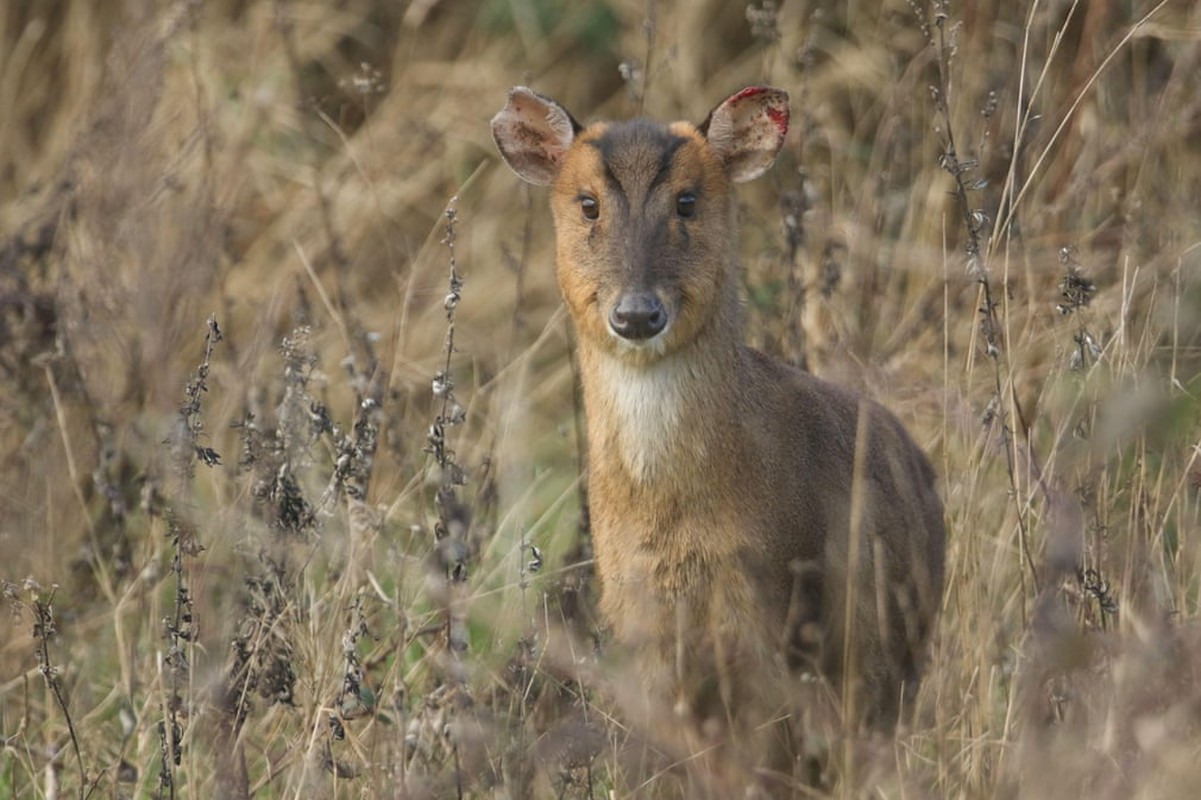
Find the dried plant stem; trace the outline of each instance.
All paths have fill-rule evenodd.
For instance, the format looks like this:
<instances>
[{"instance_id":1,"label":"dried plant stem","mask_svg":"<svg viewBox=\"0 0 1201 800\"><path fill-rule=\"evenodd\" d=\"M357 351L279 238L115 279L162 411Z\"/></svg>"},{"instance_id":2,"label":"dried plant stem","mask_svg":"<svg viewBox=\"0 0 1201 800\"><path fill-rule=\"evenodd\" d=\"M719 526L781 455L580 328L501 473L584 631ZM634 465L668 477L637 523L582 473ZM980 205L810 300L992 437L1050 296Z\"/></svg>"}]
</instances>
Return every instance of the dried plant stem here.
<instances>
[{"instance_id":1,"label":"dried plant stem","mask_svg":"<svg viewBox=\"0 0 1201 800\"><path fill-rule=\"evenodd\" d=\"M66 459L71 488L80 508L95 558L91 560L93 568L99 578L99 585L110 605L116 605L117 599L111 574L102 553L95 525L80 483L78 470L61 397L53 369L50 363L44 363L43 366L50 391L56 419Z\"/></svg>"},{"instance_id":2,"label":"dried plant stem","mask_svg":"<svg viewBox=\"0 0 1201 800\"><path fill-rule=\"evenodd\" d=\"M315 271L309 258L299 241L293 240L292 244L303 267L307 276L312 284L328 314L333 319L348 355L352 355L354 351L349 331L342 314L338 310Z\"/></svg>"},{"instance_id":3,"label":"dried plant stem","mask_svg":"<svg viewBox=\"0 0 1201 800\"><path fill-rule=\"evenodd\" d=\"M447 429L462 424L466 414L454 394L455 386L451 369L455 346L455 311L461 299L463 281L457 270L456 244L458 219L457 208L458 196L453 196L444 211L445 233L442 241L449 253L448 289L443 302L447 326L443 362L433 381L433 395L441 401L439 411L429 429L427 451L434 456L440 470L440 485L435 499L438 515L435 533L435 549L440 567L443 593L443 618L440 626L445 632L449 662L447 681L452 688L452 708L465 700L462 691L465 678L461 655L467 644L467 634L462 619L456 586L466 580L467 537L470 524L469 509L458 499L458 488L466 483L466 473L456 460L454 451L447 443ZM451 746L457 794L459 798L463 797L464 786L458 741L452 737Z\"/></svg>"},{"instance_id":4,"label":"dried plant stem","mask_svg":"<svg viewBox=\"0 0 1201 800\"><path fill-rule=\"evenodd\" d=\"M454 312L461 298L462 280L457 271L455 244L457 217L456 205L458 197L451 198L445 212L446 224L444 242L449 252L449 269L448 292L444 300L447 324L442 375L444 391L440 392L441 396L441 409L438 416L438 425L445 425L451 419L448 413L453 399L453 382L451 376L451 363L455 348L455 325ZM453 452L448 452L444 447L436 453L441 468L446 469L453 459Z\"/></svg>"},{"instance_id":5,"label":"dried plant stem","mask_svg":"<svg viewBox=\"0 0 1201 800\"><path fill-rule=\"evenodd\" d=\"M78 797L82 800L91 792L86 792L87 776L75 726L58 678L58 670L51 661L48 644L49 640L55 633L56 629L52 606L53 600L57 587L54 587L47 598L43 599L35 593L33 600L36 620L34 630L35 637L38 641L38 652L39 670L66 722L79 773L80 781Z\"/></svg>"},{"instance_id":6,"label":"dried plant stem","mask_svg":"<svg viewBox=\"0 0 1201 800\"><path fill-rule=\"evenodd\" d=\"M999 406L1004 403L1005 394L1002 373L1002 348L998 333L1000 321L988 270L981 247L981 231L989 220L984 212L972 207L965 175L974 167L974 162L962 159L956 145L950 111L950 63L953 47L946 39L947 16L945 0L934 3L934 24L937 31L937 62L939 83L936 90L936 101L942 124L943 151L940 155L940 165L952 176L955 195L967 237L965 248L968 274L978 283L982 303L979 309L981 315L980 328L985 340L986 352L993 366L993 399L990 404ZM1000 424L1011 497L1015 505L1018 526L1020 553L1037 595L1040 590L1040 578L1030 549L1028 525L1018 485L1014 428L1011 422L1002 420ZM1008 407L1023 431L1027 428L1016 399L1010 391ZM1023 590L1023 605L1026 594Z\"/></svg>"},{"instance_id":7,"label":"dried plant stem","mask_svg":"<svg viewBox=\"0 0 1201 800\"><path fill-rule=\"evenodd\" d=\"M183 518L181 510L186 501L187 491L197 459L211 467L221 464L220 455L213 449L199 444L205 428L201 417L202 399L209 389L207 380L215 347L224 337L214 315L206 320L204 355L194 377L185 387L185 400L180 409L175 436L169 439L176 489L172 504L166 510L164 521L173 550L171 568L175 581L172 616L164 621L165 635L169 644L166 665L169 672L169 694L165 700L164 718L159 727L162 762L159 789L172 799L177 795L174 768L180 765L183 730L179 720L181 703L181 679L191 668L190 648L195 638L194 608L184 561L203 550L190 523Z\"/></svg>"},{"instance_id":8,"label":"dried plant stem","mask_svg":"<svg viewBox=\"0 0 1201 800\"><path fill-rule=\"evenodd\" d=\"M526 322L525 302L526 298L526 272L530 248L533 237L534 213L533 194L528 186L522 188L525 217L522 233L520 254L513 265L514 277L514 309L510 335L509 351L506 355L506 361L510 363L514 361L518 350L519 340L525 328Z\"/></svg>"},{"instance_id":9,"label":"dried plant stem","mask_svg":"<svg viewBox=\"0 0 1201 800\"><path fill-rule=\"evenodd\" d=\"M646 96L648 91L653 62L657 23L656 0L646 0L646 14L643 23L643 32L646 43L641 85L638 98L637 110L639 115L644 113Z\"/></svg>"}]
</instances>

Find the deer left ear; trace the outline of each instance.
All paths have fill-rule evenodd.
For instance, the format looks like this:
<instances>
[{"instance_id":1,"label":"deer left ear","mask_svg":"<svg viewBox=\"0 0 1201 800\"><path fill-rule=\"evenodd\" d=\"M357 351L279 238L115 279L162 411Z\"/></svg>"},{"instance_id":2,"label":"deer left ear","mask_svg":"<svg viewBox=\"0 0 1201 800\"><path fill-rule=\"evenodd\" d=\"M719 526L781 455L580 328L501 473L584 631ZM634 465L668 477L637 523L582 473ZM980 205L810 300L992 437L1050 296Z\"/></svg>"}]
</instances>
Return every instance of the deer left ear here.
<instances>
[{"instance_id":1,"label":"deer left ear","mask_svg":"<svg viewBox=\"0 0 1201 800\"><path fill-rule=\"evenodd\" d=\"M557 102L525 87L517 86L509 91L506 106L492 119L491 126L494 140L503 159L522 179L537 185L550 185L557 175L564 155L581 128L567 110Z\"/></svg>"},{"instance_id":2,"label":"deer left ear","mask_svg":"<svg viewBox=\"0 0 1201 800\"><path fill-rule=\"evenodd\" d=\"M772 165L782 146L788 130L789 120L788 94L782 90L770 87L748 87L732 95L712 110L699 129L724 163L729 177L733 182L746 182L758 177Z\"/></svg>"}]
</instances>

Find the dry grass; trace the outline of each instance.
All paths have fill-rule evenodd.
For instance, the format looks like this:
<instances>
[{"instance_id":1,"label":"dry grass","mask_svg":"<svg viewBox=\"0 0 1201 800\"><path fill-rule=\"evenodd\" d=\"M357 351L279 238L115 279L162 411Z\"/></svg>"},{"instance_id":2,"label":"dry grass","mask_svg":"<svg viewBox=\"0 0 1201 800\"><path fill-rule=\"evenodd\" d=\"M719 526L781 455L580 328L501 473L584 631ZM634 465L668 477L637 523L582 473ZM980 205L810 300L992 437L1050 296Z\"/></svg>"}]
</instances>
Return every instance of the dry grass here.
<instances>
[{"instance_id":1,"label":"dry grass","mask_svg":"<svg viewBox=\"0 0 1201 800\"><path fill-rule=\"evenodd\" d=\"M595 652L568 333L553 284L546 200L499 167L486 126L510 84L529 83L584 116L703 117L711 104L746 83L772 82L793 94L794 132L771 176L744 189L743 244L752 339L769 351L868 392L898 412L940 466L951 534L944 613L913 725L892 740L848 731L841 747L815 745L815 797L1192 797L1201 778L1201 194L1201 14L1192 3L981 2L952 7L791 2L743 4L526 1L376 3L238 2L131 4L63 1L6 5L0 16L0 570L11 611L0 624L0 795L20 797L600 797L632 785L671 797L674 777L633 764L625 734L637 719L621 706L623 670ZM452 253L462 287L447 289Z\"/></svg>"}]
</instances>

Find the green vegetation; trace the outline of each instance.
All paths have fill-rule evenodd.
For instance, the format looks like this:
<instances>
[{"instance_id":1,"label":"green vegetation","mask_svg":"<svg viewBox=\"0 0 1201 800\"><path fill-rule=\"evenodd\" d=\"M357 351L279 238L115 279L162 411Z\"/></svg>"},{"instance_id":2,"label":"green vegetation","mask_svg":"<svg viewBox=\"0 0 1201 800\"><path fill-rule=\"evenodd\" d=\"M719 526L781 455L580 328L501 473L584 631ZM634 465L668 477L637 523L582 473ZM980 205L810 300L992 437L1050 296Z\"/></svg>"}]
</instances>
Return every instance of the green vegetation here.
<instances>
[{"instance_id":1,"label":"green vegetation","mask_svg":"<svg viewBox=\"0 0 1201 800\"><path fill-rule=\"evenodd\" d=\"M701 118L739 86L768 82L791 92L794 129L770 175L740 189L749 336L764 350L870 394L897 412L939 467L950 532L944 611L912 724L892 738L845 730L837 743L812 735L814 797L1194 797L1201 776L1201 12L1194 2L1054 3L642 3L230 0L133 4L57 0L7 4L0 13L0 571L7 611L0 620L0 797L386 798L675 796L675 775L634 765L628 742L645 733L621 699L631 676L605 647L594 616L569 332L554 284L546 193L519 184L494 153L487 124L514 83L557 97L580 117Z\"/></svg>"}]
</instances>

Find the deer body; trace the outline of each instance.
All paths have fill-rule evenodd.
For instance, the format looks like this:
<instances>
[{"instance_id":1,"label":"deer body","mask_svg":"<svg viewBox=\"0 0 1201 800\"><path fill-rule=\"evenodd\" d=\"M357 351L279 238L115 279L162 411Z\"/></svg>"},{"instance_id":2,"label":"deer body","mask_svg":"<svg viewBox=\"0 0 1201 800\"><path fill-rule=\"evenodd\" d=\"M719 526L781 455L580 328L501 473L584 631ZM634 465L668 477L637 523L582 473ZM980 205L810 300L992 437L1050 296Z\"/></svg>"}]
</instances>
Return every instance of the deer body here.
<instances>
[{"instance_id":1,"label":"deer body","mask_svg":"<svg viewBox=\"0 0 1201 800\"><path fill-rule=\"evenodd\" d=\"M754 179L773 163L788 127L787 95L777 89L749 88L728 98L699 126L684 122L661 125L642 120L581 126L555 101L518 87L493 122L493 134L506 161L525 180L551 187L556 228L558 282L575 324L587 422L592 523L602 611L617 640L638 654L648 684L672 703L682 696L702 715L738 707L758 678L808 664L836 682L851 669L872 716L894 717L903 689L915 687L922 651L942 593L945 531L932 468L895 418L880 406L743 346L733 183Z\"/></svg>"}]
</instances>

